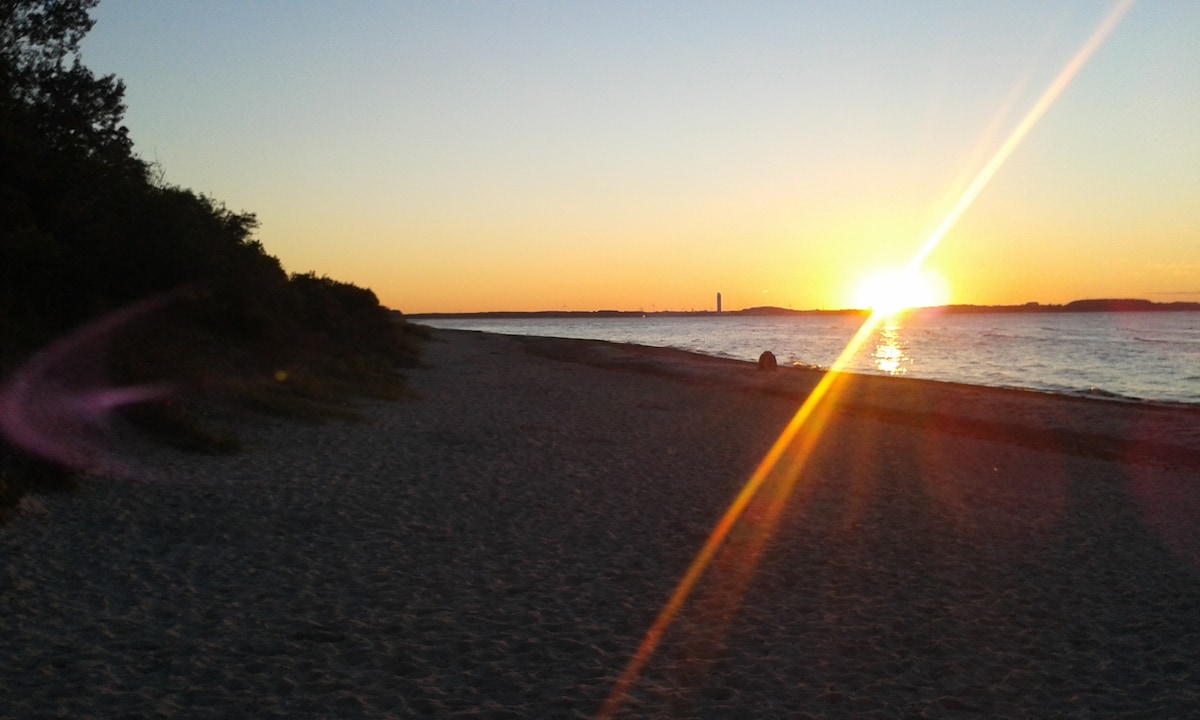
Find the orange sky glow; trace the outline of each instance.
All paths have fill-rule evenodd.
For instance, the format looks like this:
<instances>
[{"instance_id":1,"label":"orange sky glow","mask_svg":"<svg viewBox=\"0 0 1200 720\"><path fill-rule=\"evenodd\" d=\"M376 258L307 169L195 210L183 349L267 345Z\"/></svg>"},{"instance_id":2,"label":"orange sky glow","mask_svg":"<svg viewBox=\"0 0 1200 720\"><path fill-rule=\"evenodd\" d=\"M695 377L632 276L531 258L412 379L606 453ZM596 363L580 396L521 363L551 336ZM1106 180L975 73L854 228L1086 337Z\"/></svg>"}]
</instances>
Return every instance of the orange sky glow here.
<instances>
[{"instance_id":1,"label":"orange sky glow","mask_svg":"<svg viewBox=\"0 0 1200 720\"><path fill-rule=\"evenodd\" d=\"M865 279L909 263L1106 19L1120 19L1069 77L923 264L941 279L944 302L984 304L1057 303L1091 296L1200 301L1200 45L1200 7L1192 3L976 3L905 7L856 2L835 5L631 3L573 6L417 3L342 12L321 2L274 6L216 2L200 7L107 0L96 11L97 24L84 46L84 62L127 82L128 123L140 154L161 161L168 179L260 216L260 240L291 272L313 271L372 288L386 305L411 313L504 310L711 310L720 291L726 310L765 305L805 309L852 307L863 303Z\"/></svg>"}]
</instances>

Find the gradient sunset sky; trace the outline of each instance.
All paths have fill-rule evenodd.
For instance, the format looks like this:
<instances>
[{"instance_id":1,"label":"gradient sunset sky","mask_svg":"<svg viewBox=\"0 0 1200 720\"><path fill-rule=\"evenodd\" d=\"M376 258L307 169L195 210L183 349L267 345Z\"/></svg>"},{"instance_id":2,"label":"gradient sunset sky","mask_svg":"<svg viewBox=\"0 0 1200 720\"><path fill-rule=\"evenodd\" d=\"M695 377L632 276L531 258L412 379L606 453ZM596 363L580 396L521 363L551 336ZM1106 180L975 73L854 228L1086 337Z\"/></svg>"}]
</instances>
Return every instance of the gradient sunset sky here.
<instances>
[{"instance_id":1,"label":"gradient sunset sky","mask_svg":"<svg viewBox=\"0 0 1200 720\"><path fill-rule=\"evenodd\" d=\"M291 272L313 271L373 289L385 305L405 311L711 309L720 290L726 310L767 304L800 309L849 307L865 276L908 262L973 177L1114 7L1110 2L403 2L102 0L82 53L87 66L127 82L127 123L142 158L161 161L167 180L259 215L261 241ZM976 304L1054 303L1089 297L1140 297L1161 301L1200 300L1200 1L1143 0L1133 6L927 261L949 287L945 301Z\"/></svg>"}]
</instances>

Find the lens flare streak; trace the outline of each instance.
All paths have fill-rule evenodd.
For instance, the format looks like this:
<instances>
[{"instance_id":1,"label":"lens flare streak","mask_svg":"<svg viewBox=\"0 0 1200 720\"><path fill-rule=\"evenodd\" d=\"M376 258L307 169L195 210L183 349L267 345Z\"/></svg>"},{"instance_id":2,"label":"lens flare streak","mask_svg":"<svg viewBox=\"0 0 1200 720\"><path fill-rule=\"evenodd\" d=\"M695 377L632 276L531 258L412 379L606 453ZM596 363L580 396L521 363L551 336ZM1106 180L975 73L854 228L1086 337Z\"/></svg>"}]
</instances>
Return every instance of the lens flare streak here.
<instances>
[{"instance_id":1,"label":"lens flare streak","mask_svg":"<svg viewBox=\"0 0 1200 720\"><path fill-rule=\"evenodd\" d=\"M910 272L915 272L921 268L927 259L975 200L999 169L1058 98L1094 53L1110 35L1133 4L1134 0L1122 0L1105 16L1100 25L1068 63L971 182L947 215L914 256L908 266Z\"/></svg>"},{"instance_id":2,"label":"lens flare streak","mask_svg":"<svg viewBox=\"0 0 1200 720\"><path fill-rule=\"evenodd\" d=\"M621 707L629 692L706 570L755 497L771 481L772 495L765 512L756 516L757 521L744 548L746 562L741 565L739 589L744 588L806 461L817 443L836 400L852 377L843 371L871 336L884 318L882 313L873 311L782 432L721 519L690 565L643 640L596 717L600 719L611 718ZM921 246L905 270L915 274L982 191L1007 159L1116 27L1132 5L1134 0L1122 0L1112 8L1097 28L975 177L948 214Z\"/></svg>"},{"instance_id":3,"label":"lens flare streak","mask_svg":"<svg viewBox=\"0 0 1200 720\"><path fill-rule=\"evenodd\" d=\"M722 518L687 570L682 579L656 619L597 717L609 718L619 709L625 697L713 558L743 514L751 501L771 477L779 479L770 506L755 530L749 546L755 558L769 537L785 501L798 478L800 469L815 446L835 399L851 376L840 372L866 343L882 319L881 315L871 314L857 332L829 371L823 377L782 432ZM781 473L776 472L784 460L789 461ZM801 432L808 424L814 427L801 437ZM743 564L746 573L752 572L752 565Z\"/></svg>"},{"instance_id":4,"label":"lens flare streak","mask_svg":"<svg viewBox=\"0 0 1200 720\"><path fill-rule=\"evenodd\" d=\"M140 475L104 450L100 441L113 410L127 405L162 399L172 394L166 385L111 386L106 380L107 348L117 331L172 302L174 295L154 297L105 316L57 340L36 354L16 370L0 388L0 438L44 460L72 470L97 472L127 479L142 479Z\"/></svg>"}]
</instances>

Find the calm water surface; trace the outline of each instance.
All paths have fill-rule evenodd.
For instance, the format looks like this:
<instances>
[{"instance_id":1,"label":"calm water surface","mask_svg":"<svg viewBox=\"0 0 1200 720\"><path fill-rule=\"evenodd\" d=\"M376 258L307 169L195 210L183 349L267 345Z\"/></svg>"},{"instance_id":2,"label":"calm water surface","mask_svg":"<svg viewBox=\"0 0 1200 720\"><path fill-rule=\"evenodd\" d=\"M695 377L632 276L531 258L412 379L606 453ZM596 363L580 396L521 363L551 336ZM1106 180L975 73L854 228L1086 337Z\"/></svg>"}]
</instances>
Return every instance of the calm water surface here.
<instances>
[{"instance_id":1,"label":"calm water surface","mask_svg":"<svg viewBox=\"0 0 1200 720\"><path fill-rule=\"evenodd\" d=\"M1200 404L1200 312L1157 312L1147 313L950 314L915 315L882 324L850 364L851 371L1066 393ZM417 321L435 327L470 329L509 334L596 339L682 349L715 356L755 361L763 350L773 350L779 362L830 367L862 322L857 316L752 317L727 315L700 317L474 319L430 319Z\"/></svg>"}]
</instances>

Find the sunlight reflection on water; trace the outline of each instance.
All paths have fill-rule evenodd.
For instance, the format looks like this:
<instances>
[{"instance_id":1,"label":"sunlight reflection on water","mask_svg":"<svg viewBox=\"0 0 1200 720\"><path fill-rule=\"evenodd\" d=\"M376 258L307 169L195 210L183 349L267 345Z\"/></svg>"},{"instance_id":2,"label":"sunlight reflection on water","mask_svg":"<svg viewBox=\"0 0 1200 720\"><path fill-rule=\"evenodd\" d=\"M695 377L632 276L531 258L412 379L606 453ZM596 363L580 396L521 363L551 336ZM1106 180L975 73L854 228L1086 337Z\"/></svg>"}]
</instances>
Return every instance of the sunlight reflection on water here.
<instances>
[{"instance_id":1,"label":"sunlight reflection on water","mask_svg":"<svg viewBox=\"0 0 1200 720\"><path fill-rule=\"evenodd\" d=\"M1052 392L1095 395L1113 394L1125 397L1200 404L1200 312L1098 313L916 313L889 319L861 349L849 371L884 374L989 386L1019 387ZM684 349L755 363L763 350L772 350L782 364L828 369L862 322L857 315L725 316L689 317L483 319L475 318L418 320L426 325L514 334L585 338Z\"/></svg>"},{"instance_id":2,"label":"sunlight reflection on water","mask_svg":"<svg viewBox=\"0 0 1200 720\"><path fill-rule=\"evenodd\" d=\"M890 375L902 375L906 373L913 359L906 354L907 342L900 337L901 326L894 321L890 321L885 325L880 327L876 335L876 346L872 355L875 366L880 372Z\"/></svg>"}]
</instances>

